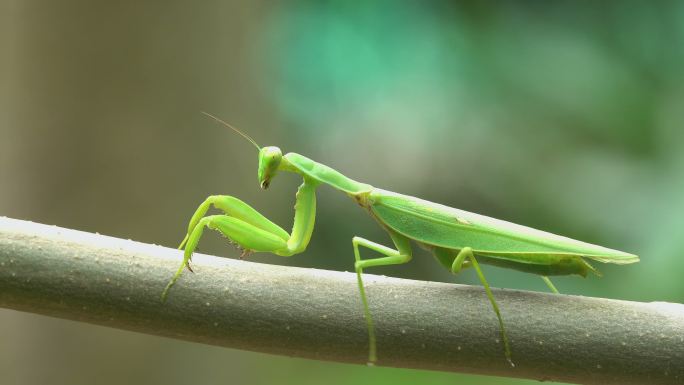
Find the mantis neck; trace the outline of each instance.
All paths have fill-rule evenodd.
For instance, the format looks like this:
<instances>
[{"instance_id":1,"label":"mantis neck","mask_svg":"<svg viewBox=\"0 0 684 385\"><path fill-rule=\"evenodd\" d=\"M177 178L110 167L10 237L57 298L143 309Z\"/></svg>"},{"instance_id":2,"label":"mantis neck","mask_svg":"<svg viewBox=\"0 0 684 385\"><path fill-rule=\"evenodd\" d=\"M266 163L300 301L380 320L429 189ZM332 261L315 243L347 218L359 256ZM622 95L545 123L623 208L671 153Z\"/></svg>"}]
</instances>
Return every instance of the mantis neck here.
<instances>
[{"instance_id":1,"label":"mantis neck","mask_svg":"<svg viewBox=\"0 0 684 385\"><path fill-rule=\"evenodd\" d=\"M358 195L370 192L373 188L371 185L355 181L345 176L339 172L327 166L312 160L302 155L294 153L288 153L284 155L279 168L285 171L295 172L303 176L308 177L351 195Z\"/></svg>"}]
</instances>

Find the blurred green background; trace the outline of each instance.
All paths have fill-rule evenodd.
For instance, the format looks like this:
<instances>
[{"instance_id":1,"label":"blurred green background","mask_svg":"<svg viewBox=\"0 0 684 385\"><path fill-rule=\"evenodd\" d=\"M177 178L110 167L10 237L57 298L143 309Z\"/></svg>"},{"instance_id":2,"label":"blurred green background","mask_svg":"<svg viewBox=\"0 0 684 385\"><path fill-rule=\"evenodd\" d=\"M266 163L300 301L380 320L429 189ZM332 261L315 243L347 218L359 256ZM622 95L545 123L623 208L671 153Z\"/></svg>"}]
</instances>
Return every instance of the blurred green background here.
<instances>
[{"instance_id":1,"label":"blurred green background","mask_svg":"<svg viewBox=\"0 0 684 385\"><path fill-rule=\"evenodd\" d=\"M684 236L684 126L684 2L610 2L416 2L372 1L362 5L341 1L215 1L117 2L0 0L0 215L175 247L182 237L190 214L207 195L222 193L243 198L287 229L291 226L297 177L282 174L265 193L256 181L257 152L247 142L198 113L210 111L247 131L262 145L277 145L329 165L353 178L384 188L641 255L642 263L629 266L598 266L605 278L556 278L560 292L641 301L684 301ZM204 346L0 309L0 382L4 384L232 384L348 384L526 384L530 381L324 363ZM317 227L308 251L289 259L257 254L249 258L261 262L352 271L352 235L388 243L387 235L348 198L328 188L320 188ZM471 271L454 278L422 251L409 265L373 270L379 274L449 282L478 283ZM545 290L540 278L487 266L488 280L496 287ZM232 258L240 254L214 233L203 238L201 251Z\"/></svg>"}]
</instances>

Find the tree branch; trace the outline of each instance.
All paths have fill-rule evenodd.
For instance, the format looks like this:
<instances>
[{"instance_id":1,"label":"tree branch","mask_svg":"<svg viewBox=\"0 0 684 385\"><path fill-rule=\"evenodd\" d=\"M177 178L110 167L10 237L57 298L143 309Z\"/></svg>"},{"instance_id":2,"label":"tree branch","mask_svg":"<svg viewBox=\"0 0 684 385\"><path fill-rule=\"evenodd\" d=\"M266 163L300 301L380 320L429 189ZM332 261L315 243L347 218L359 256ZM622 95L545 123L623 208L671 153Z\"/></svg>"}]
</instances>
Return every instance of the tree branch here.
<instances>
[{"instance_id":1,"label":"tree branch","mask_svg":"<svg viewBox=\"0 0 684 385\"><path fill-rule=\"evenodd\" d=\"M18 310L185 340L260 352L342 362L365 363L367 355L367 334L354 274L260 264L197 254L193 257L195 274L185 273L170 293L168 303L161 304L160 294L182 258L177 250L83 232L0 217L0 306ZM389 278L366 275L371 310L377 325L379 365L460 372L590 384L684 383L684 306L678 304L633 302L509 290L494 290L509 333L515 367L510 367L504 357L497 321L481 287Z\"/></svg>"}]
</instances>

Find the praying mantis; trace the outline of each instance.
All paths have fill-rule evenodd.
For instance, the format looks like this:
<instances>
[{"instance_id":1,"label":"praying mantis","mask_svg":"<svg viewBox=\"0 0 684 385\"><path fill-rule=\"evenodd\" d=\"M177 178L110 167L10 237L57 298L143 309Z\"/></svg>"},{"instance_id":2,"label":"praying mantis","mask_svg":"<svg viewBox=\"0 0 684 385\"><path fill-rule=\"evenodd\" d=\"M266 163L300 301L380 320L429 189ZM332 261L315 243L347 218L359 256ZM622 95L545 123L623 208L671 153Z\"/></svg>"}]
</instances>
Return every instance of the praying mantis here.
<instances>
[{"instance_id":1,"label":"praying mantis","mask_svg":"<svg viewBox=\"0 0 684 385\"><path fill-rule=\"evenodd\" d=\"M388 191L350 179L334 169L296 153L285 154L276 146L261 147L249 136L213 115L203 113L235 131L253 144L258 150L258 178L261 189L267 189L278 172L296 173L304 179L297 192L293 228L289 233L244 202L232 196L210 195L197 209L191 218L186 235L178 249L185 249L182 263L162 293L162 301L166 300L169 290L180 277L185 267L192 271L189 263L205 228L218 231L243 250L243 255L253 252L267 252L282 256L290 256L304 252L311 238L314 227L316 210L316 189L322 185L327 185L348 195L388 233L394 248L357 236L352 238L356 276L368 333L368 364L377 362L377 351L375 329L362 277L364 269L379 266L406 264L412 259L412 242L432 252L437 261L454 275L464 268L473 268L482 284L498 320L505 358L513 366L511 348L499 307L479 263L497 266L539 275L554 293L558 292L547 276L558 275L579 275L584 277L590 272L600 275L585 259L606 263L627 264L639 262L638 256L446 206L417 198ZM377 252L384 257L372 259L361 259L360 246ZM221 211L222 215L205 215L212 206Z\"/></svg>"}]
</instances>

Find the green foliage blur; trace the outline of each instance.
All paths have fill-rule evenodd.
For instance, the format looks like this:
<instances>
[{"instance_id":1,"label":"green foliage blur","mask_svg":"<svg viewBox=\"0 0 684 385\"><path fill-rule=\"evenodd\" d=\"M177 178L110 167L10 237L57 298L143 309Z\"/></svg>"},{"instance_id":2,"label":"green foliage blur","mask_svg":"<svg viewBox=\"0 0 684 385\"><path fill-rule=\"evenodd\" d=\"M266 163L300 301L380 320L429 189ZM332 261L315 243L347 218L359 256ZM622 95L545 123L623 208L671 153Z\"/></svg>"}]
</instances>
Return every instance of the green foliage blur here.
<instances>
[{"instance_id":1,"label":"green foliage blur","mask_svg":"<svg viewBox=\"0 0 684 385\"><path fill-rule=\"evenodd\" d=\"M605 277L564 277L555 280L560 292L641 301L684 301L684 153L684 2L470 2L216 1L116 2L0 0L0 215L176 247L196 206L209 194L229 194L242 198L287 229L291 224L297 177L281 174L267 191L260 191L256 178L257 157L253 146L199 113L207 110L244 129L262 145L276 145L323 162L353 178L379 187L638 254L643 262L628 266L597 266ZM4 384L319 384L526 384L530 381L324 363L204 346L4 310L0 312L0 382ZM370 218L345 196L321 187L316 230L306 253L288 259L256 254L252 261L341 270L353 270L351 237L357 235L388 244L389 239ZM453 278L421 250L409 265L377 269L373 273L429 280L478 284L471 270ZM546 290L540 278L487 266L488 282L497 287ZM240 253L209 232L200 244L203 252L234 258Z\"/></svg>"}]
</instances>

